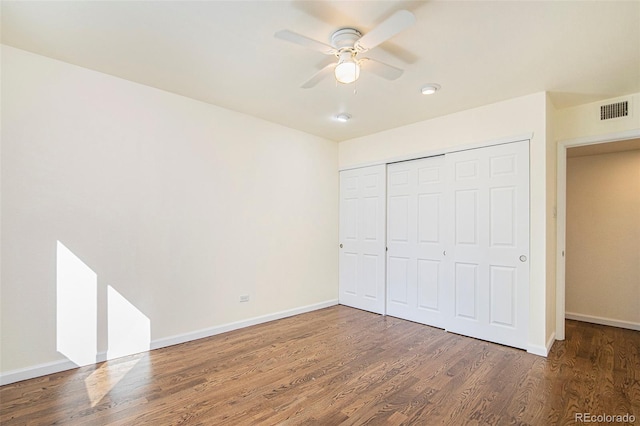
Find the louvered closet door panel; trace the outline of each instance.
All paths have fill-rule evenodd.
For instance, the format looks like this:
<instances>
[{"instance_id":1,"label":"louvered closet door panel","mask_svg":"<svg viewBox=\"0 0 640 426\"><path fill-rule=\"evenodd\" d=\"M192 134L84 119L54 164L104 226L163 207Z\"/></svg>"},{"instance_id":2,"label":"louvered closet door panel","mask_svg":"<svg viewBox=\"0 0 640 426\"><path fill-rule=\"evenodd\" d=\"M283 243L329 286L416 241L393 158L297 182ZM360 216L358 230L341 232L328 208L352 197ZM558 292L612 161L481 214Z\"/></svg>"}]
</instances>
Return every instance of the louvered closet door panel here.
<instances>
[{"instance_id":1,"label":"louvered closet door panel","mask_svg":"<svg viewBox=\"0 0 640 426\"><path fill-rule=\"evenodd\" d=\"M447 233L442 230L445 225L444 209L446 184L445 160L444 156L434 157L391 164L387 168L387 204L388 208L387 225L387 314L412 321L444 328L447 305L447 295L444 280L445 268L444 263L444 239Z\"/></svg>"},{"instance_id":2,"label":"louvered closet door panel","mask_svg":"<svg viewBox=\"0 0 640 426\"><path fill-rule=\"evenodd\" d=\"M447 256L450 262L448 276L453 294L452 316L445 329L458 333L512 346L526 349L528 328L529 278L529 142L524 141L446 154L450 185L448 205L452 225L449 229L449 239L453 242Z\"/></svg>"},{"instance_id":3,"label":"louvered closet door panel","mask_svg":"<svg viewBox=\"0 0 640 426\"><path fill-rule=\"evenodd\" d=\"M385 309L385 229L386 207L386 165L368 167L349 170L340 172L340 221L339 282L339 303L377 313L383 314Z\"/></svg>"}]
</instances>

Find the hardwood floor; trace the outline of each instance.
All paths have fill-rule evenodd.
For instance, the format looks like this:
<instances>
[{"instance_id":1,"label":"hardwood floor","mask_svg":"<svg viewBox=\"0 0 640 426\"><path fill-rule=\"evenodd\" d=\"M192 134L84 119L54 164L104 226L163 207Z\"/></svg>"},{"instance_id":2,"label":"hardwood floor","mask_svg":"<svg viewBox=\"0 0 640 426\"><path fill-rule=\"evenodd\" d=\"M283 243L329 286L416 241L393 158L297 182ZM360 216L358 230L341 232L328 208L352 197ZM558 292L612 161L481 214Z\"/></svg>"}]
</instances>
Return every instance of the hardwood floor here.
<instances>
[{"instance_id":1,"label":"hardwood floor","mask_svg":"<svg viewBox=\"0 0 640 426\"><path fill-rule=\"evenodd\" d=\"M548 359L518 350L445 332L441 330L390 317L385 317L342 306L337 306L204 339L0 387L0 424L5 425L173 425L177 424L234 425L266 424L307 425L417 424L422 425L503 425L507 424L554 425L575 424L575 413L589 412L592 416L633 414L640 425L640 332L567 320L565 342L556 342Z\"/></svg>"}]
</instances>

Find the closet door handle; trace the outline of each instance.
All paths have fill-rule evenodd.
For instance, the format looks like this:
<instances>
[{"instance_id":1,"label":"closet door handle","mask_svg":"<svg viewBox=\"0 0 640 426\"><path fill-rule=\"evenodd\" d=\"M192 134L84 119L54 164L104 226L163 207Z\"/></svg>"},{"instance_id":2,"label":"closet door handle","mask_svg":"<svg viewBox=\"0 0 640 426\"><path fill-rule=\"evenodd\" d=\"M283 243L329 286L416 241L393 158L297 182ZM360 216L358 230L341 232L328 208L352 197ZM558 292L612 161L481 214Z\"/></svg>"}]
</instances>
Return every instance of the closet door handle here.
<instances>
[{"instance_id":1,"label":"closet door handle","mask_svg":"<svg viewBox=\"0 0 640 426\"><path fill-rule=\"evenodd\" d=\"M527 258L527 256L523 255L522 254L519 258L520 261L522 262L526 262Z\"/></svg>"},{"instance_id":2,"label":"closet door handle","mask_svg":"<svg viewBox=\"0 0 640 426\"><path fill-rule=\"evenodd\" d=\"M446 250L444 250L443 253L444 256L446 256Z\"/></svg>"}]
</instances>

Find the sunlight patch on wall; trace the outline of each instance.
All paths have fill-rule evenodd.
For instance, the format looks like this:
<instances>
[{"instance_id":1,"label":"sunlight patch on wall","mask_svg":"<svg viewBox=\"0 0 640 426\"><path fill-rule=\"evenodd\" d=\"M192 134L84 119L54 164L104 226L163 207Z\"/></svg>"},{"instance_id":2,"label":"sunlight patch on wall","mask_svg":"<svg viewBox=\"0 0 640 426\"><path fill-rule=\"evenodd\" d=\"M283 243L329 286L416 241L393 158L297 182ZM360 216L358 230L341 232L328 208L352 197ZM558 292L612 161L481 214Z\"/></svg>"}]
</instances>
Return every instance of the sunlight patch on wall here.
<instances>
[{"instance_id":1,"label":"sunlight patch on wall","mask_svg":"<svg viewBox=\"0 0 640 426\"><path fill-rule=\"evenodd\" d=\"M111 359L150 350L150 320L132 304L111 286L108 286L108 345L107 358Z\"/></svg>"},{"instance_id":2,"label":"sunlight patch on wall","mask_svg":"<svg viewBox=\"0 0 640 426\"><path fill-rule=\"evenodd\" d=\"M57 293L56 334L57 351L79 366L95 363L97 351L97 274L85 264L58 240L57 246L56 295Z\"/></svg>"}]
</instances>

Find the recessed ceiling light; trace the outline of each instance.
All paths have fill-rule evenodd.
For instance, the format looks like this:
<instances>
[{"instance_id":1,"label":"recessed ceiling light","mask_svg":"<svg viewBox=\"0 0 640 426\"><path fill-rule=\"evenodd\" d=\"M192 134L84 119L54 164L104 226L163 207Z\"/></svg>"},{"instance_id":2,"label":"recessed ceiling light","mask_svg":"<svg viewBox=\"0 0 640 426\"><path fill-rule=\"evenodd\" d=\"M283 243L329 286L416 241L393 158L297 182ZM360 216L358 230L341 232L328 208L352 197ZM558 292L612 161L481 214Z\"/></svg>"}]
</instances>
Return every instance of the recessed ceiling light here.
<instances>
[{"instance_id":1,"label":"recessed ceiling light","mask_svg":"<svg viewBox=\"0 0 640 426\"><path fill-rule=\"evenodd\" d=\"M431 83L430 84L424 85L421 89L421 93L424 95L428 95L436 93L441 87L439 84Z\"/></svg>"},{"instance_id":2,"label":"recessed ceiling light","mask_svg":"<svg viewBox=\"0 0 640 426\"><path fill-rule=\"evenodd\" d=\"M336 119L341 122L345 123L351 119L352 117L350 114L346 113L341 113L336 116Z\"/></svg>"}]
</instances>

